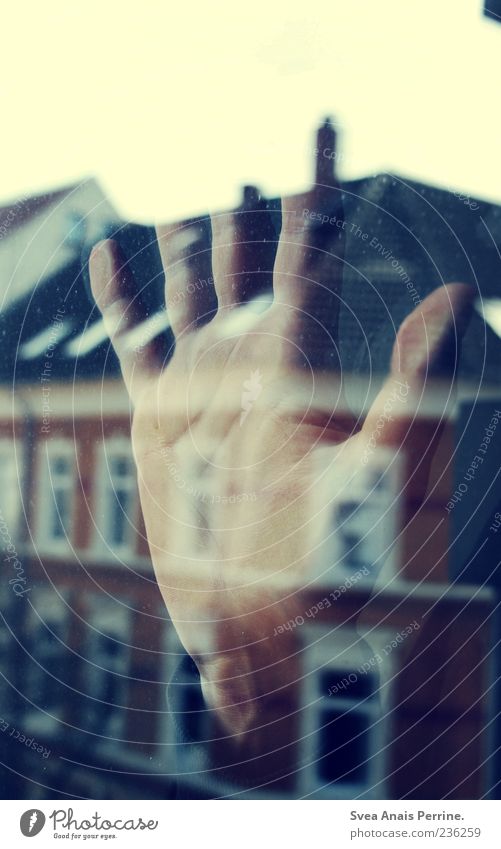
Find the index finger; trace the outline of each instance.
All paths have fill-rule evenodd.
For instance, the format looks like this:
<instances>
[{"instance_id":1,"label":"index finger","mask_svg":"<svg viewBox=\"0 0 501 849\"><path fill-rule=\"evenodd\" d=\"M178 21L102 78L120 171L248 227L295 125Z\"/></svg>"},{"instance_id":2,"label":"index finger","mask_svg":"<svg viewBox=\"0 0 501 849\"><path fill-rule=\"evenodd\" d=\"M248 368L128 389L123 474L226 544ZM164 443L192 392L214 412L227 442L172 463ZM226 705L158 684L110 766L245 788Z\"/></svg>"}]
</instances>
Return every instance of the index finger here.
<instances>
[{"instance_id":1,"label":"index finger","mask_svg":"<svg viewBox=\"0 0 501 849\"><path fill-rule=\"evenodd\" d=\"M152 315L148 314L141 300L133 277L117 244L111 240L106 240L99 243L93 248L89 261L89 265L92 293L101 312L106 329L119 360L125 384L131 398L135 400L144 389L146 381L159 373L162 364L161 345L161 333L168 327L168 318L164 309Z\"/></svg>"}]
</instances>

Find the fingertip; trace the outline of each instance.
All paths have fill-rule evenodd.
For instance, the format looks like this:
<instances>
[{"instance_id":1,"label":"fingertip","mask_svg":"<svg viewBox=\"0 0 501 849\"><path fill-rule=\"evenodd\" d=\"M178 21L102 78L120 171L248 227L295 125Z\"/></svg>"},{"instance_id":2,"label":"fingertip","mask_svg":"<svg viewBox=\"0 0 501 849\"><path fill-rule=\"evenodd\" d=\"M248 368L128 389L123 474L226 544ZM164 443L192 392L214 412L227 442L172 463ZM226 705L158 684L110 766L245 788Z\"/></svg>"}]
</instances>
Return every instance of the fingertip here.
<instances>
[{"instance_id":1,"label":"fingertip","mask_svg":"<svg viewBox=\"0 0 501 849\"><path fill-rule=\"evenodd\" d=\"M457 363L462 339L472 313L475 290L470 284L453 282L444 285L436 289L421 302L406 318L399 329L392 353L391 368L392 372L418 376L438 372L454 370Z\"/></svg>"},{"instance_id":2,"label":"fingertip","mask_svg":"<svg viewBox=\"0 0 501 849\"><path fill-rule=\"evenodd\" d=\"M89 258L89 273L92 293L98 305L102 299L108 284L113 274L113 241L108 239L99 241L92 249Z\"/></svg>"},{"instance_id":3,"label":"fingertip","mask_svg":"<svg viewBox=\"0 0 501 849\"><path fill-rule=\"evenodd\" d=\"M471 316L474 301L476 297L477 293L474 287L468 284L462 283L452 283L444 285L444 288L447 292L449 306L454 318L458 332L462 335Z\"/></svg>"},{"instance_id":4,"label":"fingertip","mask_svg":"<svg viewBox=\"0 0 501 849\"><path fill-rule=\"evenodd\" d=\"M109 239L104 239L96 243L93 247L88 261L94 265L97 263L109 262L113 255L114 240Z\"/></svg>"}]
</instances>

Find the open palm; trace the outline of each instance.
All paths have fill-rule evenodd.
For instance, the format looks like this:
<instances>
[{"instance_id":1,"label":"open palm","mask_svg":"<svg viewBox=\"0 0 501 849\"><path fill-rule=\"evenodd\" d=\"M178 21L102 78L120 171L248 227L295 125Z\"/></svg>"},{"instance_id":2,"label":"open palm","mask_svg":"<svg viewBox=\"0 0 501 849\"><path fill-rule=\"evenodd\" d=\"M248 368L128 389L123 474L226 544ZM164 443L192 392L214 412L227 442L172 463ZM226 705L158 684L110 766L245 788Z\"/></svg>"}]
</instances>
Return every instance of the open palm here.
<instances>
[{"instance_id":1,"label":"open palm","mask_svg":"<svg viewBox=\"0 0 501 849\"><path fill-rule=\"evenodd\" d=\"M331 222L342 218L341 191L335 182L282 201L281 232L276 235L270 210L254 191L248 190L245 204L235 212L212 216L210 240L204 222L194 221L157 230L167 283L166 304L176 339L175 353L165 365L156 339L135 351L128 346L128 333L147 318L116 244L107 240L96 247L91 258L92 289L109 329L134 406L133 439L142 506L155 573L169 613L183 643L198 665L204 696L230 734L242 737L264 719L284 712L296 674L292 635L286 631L277 638L279 626L305 611L301 592L317 569L329 506L348 491L375 461L374 440L396 452L406 448L421 461L416 479L423 488L433 449L415 423L428 376L452 338L462 333L472 294L466 286L453 283L434 292L405 321L396 338L389 377L363 422L347 414L337 351L337 330L343 262L343 230Z\"/></svg>"}]
</instances>

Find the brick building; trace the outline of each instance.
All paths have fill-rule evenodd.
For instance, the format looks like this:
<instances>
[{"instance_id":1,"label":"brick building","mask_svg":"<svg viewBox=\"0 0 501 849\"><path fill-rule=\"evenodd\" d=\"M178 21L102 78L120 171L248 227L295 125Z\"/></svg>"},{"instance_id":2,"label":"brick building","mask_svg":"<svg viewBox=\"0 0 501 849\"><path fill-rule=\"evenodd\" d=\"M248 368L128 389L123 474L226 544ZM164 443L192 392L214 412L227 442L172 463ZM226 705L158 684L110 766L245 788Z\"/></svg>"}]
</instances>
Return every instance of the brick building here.
<instances>
[{"instance_id":1,"label":"brick building","mask_svg":"<svg viewBox=\"0 0 501 849\"><path fill-rule=\"evenodd\" d=\"M89 295L84 262L90 246L105 235L116 233L139 281L146 280L150 314L140 338L170 332L160 296L163 278L151 229L122 225L93 181L40 198L24 200L1 211L0 270L2 277L0 425L0 534L10 559L4 565L8 580L1 585L3 624L0 640L3 682L0 704L7 795L14 797L163 798L173 794L174 780L194 793L205 793L184 751L179 752L164 695L182 653L153 577L141 516L130 446L130 406L102 322ZM254 795L396 798L477 797L490 790L498 767L487 754L495 737L496 677L492 651L496 632L496 583L467 570L467 542L452 562L449 549L460 510L447 514L443 508L468 465L482 428L458 441L458 423L472 404L487 416L499 401L499 339L476 315L464 344L458 411L445 427L426 507L413 520L388 513L395 527L406 526L391 562L392 585L385 588L361 580L329 606L318 603L342 586L343 578L323 579L311 591L302 626L295 628L304 671L294 717L286 731L298 745L289 776ZM341 352L346 370L363 377L352 383L350 404L363 411L373 346L380 349L376 363L384 362L394 335L392 328L442 279L476 279L487 299L496 297L492 282L499 256L487 246L481 256L471 229L471 210L450 194L385 175L346 185L346 218L357 226L348 235L344 309L340 321L352 343ZM349 574L374 560L373 542L364 548L367 528L374 522L370 501L362 512L346 505L337 556ZM212 736L207 718L188 693L184 707L197 734ZM482 484L486 498L484 523L494 515L498 497L487 476ZM478 203L501 245L500 209ZM376 490L376 511L398 491L398 479L384 492ZM209 784L217 795L240 792L215 779ZM406 277L392 264L395 256L407 257L399 265ZM362 242L358 230L372 235Z\"/></svg>"}]
</instances>

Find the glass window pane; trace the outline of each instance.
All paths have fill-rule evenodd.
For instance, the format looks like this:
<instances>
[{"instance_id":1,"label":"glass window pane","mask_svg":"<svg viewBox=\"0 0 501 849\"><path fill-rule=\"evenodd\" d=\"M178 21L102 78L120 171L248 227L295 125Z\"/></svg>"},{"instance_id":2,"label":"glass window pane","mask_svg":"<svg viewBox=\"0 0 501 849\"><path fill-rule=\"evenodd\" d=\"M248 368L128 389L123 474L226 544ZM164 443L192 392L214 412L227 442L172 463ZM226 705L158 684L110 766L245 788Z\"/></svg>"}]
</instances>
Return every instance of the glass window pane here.
<instances>
[{"instance_id":1,"label":"glass window pane","mask_svg":"<svg viewBox=\"0 0 501 849\"><path fill-rule=\"evenodd\" d=\"M124 545L127 539L127 531L130 526L128 516L129 500L129 492L122 490L117 490L114 492L110 493L111 500L110 521L109 534L111 542L116 545Z\"/></svg>"},{"instance_id":2,"label":"glass window pane","mask_svg":"<svg viewBox=\"0 0 501 849\"><path fill-rule=\"evenodd\" d=\"M365 716L355 712L347 713L324 711L320 715L320 724L317 747L318 757L318 770L320 778L324 781L342 783L366 783L368 776L368 766L367 761L369 752L368 745L368 729L369 721Z\"/></svg>"}]
</instances>

